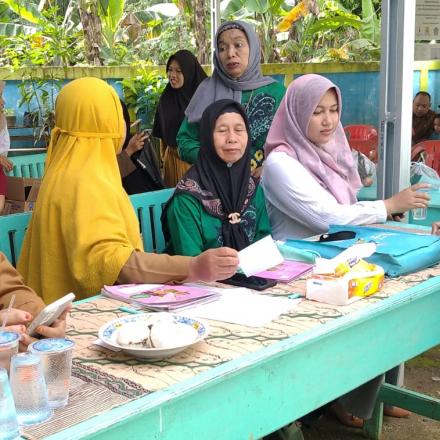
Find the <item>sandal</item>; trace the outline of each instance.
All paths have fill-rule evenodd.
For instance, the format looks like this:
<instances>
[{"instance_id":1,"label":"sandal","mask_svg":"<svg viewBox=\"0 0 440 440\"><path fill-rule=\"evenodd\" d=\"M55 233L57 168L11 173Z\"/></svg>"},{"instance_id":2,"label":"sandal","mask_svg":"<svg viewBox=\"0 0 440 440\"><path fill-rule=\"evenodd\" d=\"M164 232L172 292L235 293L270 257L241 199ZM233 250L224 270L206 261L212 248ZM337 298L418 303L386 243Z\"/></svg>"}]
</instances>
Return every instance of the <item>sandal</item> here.
<instances>
[{"instance_id":1,"label":"sandal","mask_svg":"<svg viewBox=\"0 0 440 440\"><path fill-rule=\"evenodd\" d=\"M384 406L383 414L386 416L398 418L407 418L411 415L410 411L408 411L402 408L393 406Z\"/></svg>"},{"instance_id":2,"label":"sandal","mask_svg":"<svg viewBox=\"0 0 440 440\"><path fill-rule=\"evenodd\" d=\"M329 408L331 413L339 422L345 426L356 428L363 428L364 424L364 420L351 414L346 411L337 403L333 403Z\"/></svg>"}]
</instances>

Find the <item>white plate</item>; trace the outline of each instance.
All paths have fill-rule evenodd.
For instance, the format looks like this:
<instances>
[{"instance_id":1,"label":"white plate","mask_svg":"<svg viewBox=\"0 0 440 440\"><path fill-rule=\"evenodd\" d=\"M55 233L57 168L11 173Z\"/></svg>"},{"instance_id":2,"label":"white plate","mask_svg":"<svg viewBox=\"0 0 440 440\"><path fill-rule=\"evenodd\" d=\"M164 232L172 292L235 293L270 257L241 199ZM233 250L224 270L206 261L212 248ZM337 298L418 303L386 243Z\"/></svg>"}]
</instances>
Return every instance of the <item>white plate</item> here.
<instances>
[{"instance_id":1,"label":"white plate","mask_svg":"<svg viewBox=\"0 0 440 440\"><path fill-rule=\"evenodd\" d=\"M99 333L99 337L103 342L111 347L121 350L135 357L157 359L169 357L202 340L207 336L208 332L207 325L198 319L175 314L163 313L152 313L136 314L115 319L101 326ZM122 346L117 343L117 336L120 329L126 324L141 321L145 321L145 325L150 325L165 316L171 317L174 322L192 326L198 332L198 336L192 343L183 345L163 348L143 348Z\"/></svg>"}]
</instances>

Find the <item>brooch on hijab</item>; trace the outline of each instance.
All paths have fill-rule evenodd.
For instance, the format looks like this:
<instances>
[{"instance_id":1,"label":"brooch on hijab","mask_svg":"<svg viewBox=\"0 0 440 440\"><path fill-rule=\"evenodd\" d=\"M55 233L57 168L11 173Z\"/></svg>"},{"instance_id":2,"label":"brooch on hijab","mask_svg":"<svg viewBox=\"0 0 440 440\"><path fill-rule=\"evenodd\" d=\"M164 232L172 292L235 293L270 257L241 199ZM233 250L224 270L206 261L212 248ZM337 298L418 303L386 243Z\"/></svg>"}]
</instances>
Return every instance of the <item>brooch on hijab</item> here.
<instances>
[{"instance_id":1,"label":"brooch on hijab","mask_svg":"<svg viewBox=\"0 0 440 440\"><path fill-rule=\"evenodd\" d=\"M236 224L241 222L240 214L236 212L228 215L229 221L232 224Z\"/></svg>"}]
</instances>

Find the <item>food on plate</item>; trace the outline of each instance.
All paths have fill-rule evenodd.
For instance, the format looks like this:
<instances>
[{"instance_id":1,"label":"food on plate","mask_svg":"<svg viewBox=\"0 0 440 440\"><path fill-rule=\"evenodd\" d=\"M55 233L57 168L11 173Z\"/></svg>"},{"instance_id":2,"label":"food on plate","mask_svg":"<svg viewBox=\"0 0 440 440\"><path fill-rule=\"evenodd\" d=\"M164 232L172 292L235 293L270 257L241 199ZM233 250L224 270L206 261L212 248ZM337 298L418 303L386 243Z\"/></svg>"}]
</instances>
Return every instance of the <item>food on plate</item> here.
<instances>
[{"instance_id":1,"label":"food on plate","mask_svg":"<svg viewBox=\"0 0 440 440\"><path fill-rule=\"evenodd\" d=\"M198 332L193 326L185 324L166 321L159 321L151 327L150 339L154 347L157 348L176 347L190 344L196 340L198 336Z\"/></svg>"},{"instance_id":2,"label":"food on plate","mask_svg":"<svg viewBox=\"0 0 440 440\"><path fill-rule=\"evenodd\" d=\"M142 320L124 324L118 331L116 336L116 340L119 345L123 347L138 348L162 348L177 347L192 344L198 337L198 331L191 325L175 322L168 317L163 317L155 322Z\"/></svg>"}]
</instances>

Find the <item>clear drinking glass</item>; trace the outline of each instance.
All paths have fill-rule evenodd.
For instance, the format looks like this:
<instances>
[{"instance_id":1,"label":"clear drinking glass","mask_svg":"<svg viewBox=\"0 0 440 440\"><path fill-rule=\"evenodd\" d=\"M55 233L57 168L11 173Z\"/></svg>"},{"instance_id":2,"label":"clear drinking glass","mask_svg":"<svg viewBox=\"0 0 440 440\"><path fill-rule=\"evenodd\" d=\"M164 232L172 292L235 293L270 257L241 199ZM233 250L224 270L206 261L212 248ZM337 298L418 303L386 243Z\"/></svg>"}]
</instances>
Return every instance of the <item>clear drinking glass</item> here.
<instances>
[{"instance_id":1,"label":"clear drinking glass","mask_svg":"<svg viewBox=\"0 0 440 440\"><path fill-rule=\"evenodd\" d=\"M18 353L20 336L18 333L0 330L0 368L5 368L9 374L10 362L12 356Z\"/></svg>"},{"instance_id":2,"label":"clear drinking glass","mask_svg":"<svg viewBox=\"0 0 440 440\"><path fill-rule=\"evenodd\" d=\"M41 360L44 375L48 390L49 407L53 408L57 408L65 406L68 402L71 374L72 358L74 342L68 339L62 338L50 338L33 342L28 348L29 351L39 356Z\"/></svg>"},{"instance_id":3,"label":"clear drinking glass","mask_svg":"<svg viewBox=\"0 0 440 440\"><path fill-rule=\"evenodd\" d=\"M412 220L417 220L417 221L421 220L425 220L427 217L427 208L425 207L419 207L421 208L416 208L412 209ZM432 188L430 187L428 188L421 188L416 191L418 192L423 192L428 193Z\"/></svg>"},{"instance_id":4,"label":"clear drinking glass","mask_svg":"<svg viewBox=\"0 0 440 440\"><path fill-rule=\"evenodd\" d=\"M19 424L28 425L42 422L50 418L52 413L48 403L47 389L42 369L40 358L34 354L27 352L14 355L11 360L10 373L10 381L12 392L14 398Z\"/></svg>"},{"instance_id":5,"label":"clear drinking glass","mask_svg":"<svg viewBox=\"0 0 440 440\"><path fill-rule=\"evenodd\" d=\"M16 411L10 386L9 387L8 375L6 369L0 367L0 440L10 440L19 438L19 431Z\"/></svg>"},{"instance_id":6,"label":"clear drinking glass","mask_svg":"<svg viewBox=\"0 0 440 440\"><path fill-rule=\"evenodd\" d=\"M412 219L415 220L425 220L427 216L427 208L425 207L419 207L421 208L416 208L412 209Z\"/></svg>"}]
</instances>

